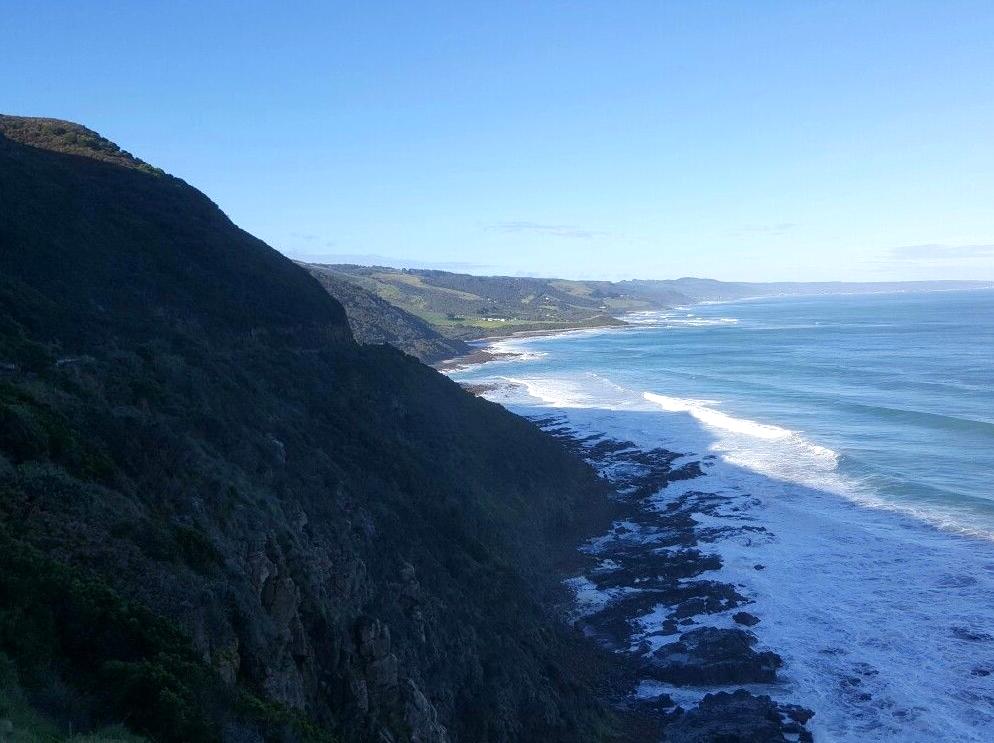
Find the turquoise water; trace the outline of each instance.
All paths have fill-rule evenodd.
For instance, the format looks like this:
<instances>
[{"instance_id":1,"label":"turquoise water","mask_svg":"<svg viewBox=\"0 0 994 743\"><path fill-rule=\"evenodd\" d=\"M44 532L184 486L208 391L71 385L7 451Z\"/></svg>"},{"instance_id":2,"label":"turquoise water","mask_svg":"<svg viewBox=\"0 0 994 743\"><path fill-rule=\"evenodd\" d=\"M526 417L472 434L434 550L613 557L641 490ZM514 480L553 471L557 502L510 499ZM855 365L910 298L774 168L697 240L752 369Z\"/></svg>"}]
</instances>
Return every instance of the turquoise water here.
<instances>
[{"instance_id":1,"label":"turquoise water","mask_svg":"<svg viewBox=\"0 0 994 743\"><path fill-rule=\"evenodd\" d=\"M994 537L994 291L788 298L697 306L673 312L643 314L632 318L642 324L635 329L530 340L519 347L542 356L522 364L506 364L509 375L568 380L595 374L634 393L649 392L673 398L671 408L684 403L706 421L712 410L736 420L784 428L837 455L833 468L808 473L807 484L817 485L818 472L825 476L823 486L880 506L891 506L948 527ZM775 475L774 451L740 451L739 463L748 466L751 454L763 458L763 470ZM590 395L612 405L611 389L600 393L587 379ZM491 364L465 376L490 377L501 371ZM786 469L799 465L796 446L782 450L796 461L779 463Z\"/></svg>"},{"instance_id":2,"label":"turquoise water","mask_svg":"<svg viewBox=\"0 0 994 743\"><path fill-rule=\"evenodd\" d=\"M706 462L704 476L671 485L658 494L661 503L683 487L730 498L748 495L748 513L729 510L724 526L747 521L766 530L762 539L732 528L708 547L723 557L719 579L737 584L754 602L751 610L763 620L754 630L763 645L779 652L786 661L778 685L755 690L816 709L811 727L820 741L988 741L994 725L994 290L944 293L782 298L707 305L631 316L634 327L503 341L495 349L520 355L454 372L456 380L493 385L487 396L526 416L560 415L581 434L606 434L646 448L664 447ZM701 624L731 622L729 616L698 616Z\"/></svg>"}]
</instances>

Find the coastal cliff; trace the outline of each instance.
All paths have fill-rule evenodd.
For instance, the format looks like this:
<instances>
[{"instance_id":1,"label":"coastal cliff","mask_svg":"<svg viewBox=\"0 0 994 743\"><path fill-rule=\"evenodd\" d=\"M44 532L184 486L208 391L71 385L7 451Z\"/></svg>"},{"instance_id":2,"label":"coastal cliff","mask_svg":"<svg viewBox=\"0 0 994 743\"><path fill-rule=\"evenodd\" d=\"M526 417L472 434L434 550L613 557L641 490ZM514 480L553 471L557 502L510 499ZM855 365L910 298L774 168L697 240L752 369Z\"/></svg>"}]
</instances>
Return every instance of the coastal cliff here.
<instances>
[{"instance_id":1,"label":"coastal cliff","mask_svg":"<svg viewBox=\"0 0 994 743\"><path fill-rule=\"evenodd\" d=\"M353 335L358 342L364 344L390 344L428 364L469 354L472 349L467 343L456 338L447 338L433 328L424 320L390 303L371 292L346 280L328 267L315 264L301 264L345 309Z\"/></svg>"},{"instance_id":2,"label":"coastal cliff","mask_svg":"<svg viewBox=\"0 0 994 743\"><path fill-rule=\"evenodd\" d=\"M610 667L607 656L560 622L561 590L556 566L580 538L605 526L611 511L604 483L560 442L390 347L356 345L341 307L308 273L233 224L206 196L74 123L0 116L0 652L8 689L17 686L29 706L61 729L87 730L118 722L154 740L580 741L616 739L618 718L601 702Z\"/></svg>"}]
</instances>

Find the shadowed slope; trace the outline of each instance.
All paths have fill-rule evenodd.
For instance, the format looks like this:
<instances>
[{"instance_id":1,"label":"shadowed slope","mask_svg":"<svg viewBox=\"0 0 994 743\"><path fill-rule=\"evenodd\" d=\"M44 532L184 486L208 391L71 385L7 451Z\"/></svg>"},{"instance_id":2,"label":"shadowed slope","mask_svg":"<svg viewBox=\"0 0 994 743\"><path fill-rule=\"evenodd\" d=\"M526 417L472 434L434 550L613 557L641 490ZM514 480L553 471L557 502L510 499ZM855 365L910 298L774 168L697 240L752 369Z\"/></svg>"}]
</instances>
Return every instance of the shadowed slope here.
<instances>
[{"instance_id":1,"label":"shadowed slope","mask_svg":"<svg viewBox=\"0 0 994 743\"><path fill-rule=\"evenodd\" d=\"M148 169L85 131L49 137L52 121L3 118L0 140L0 603L0 650L15 660L27 695L48 716L82 730L121 721L157 740L284 740L323 739L419 741L607 740L615 724L593 693L606 660L555 620L549 602L561 600L554 561L609 514L602 486L589 469L549 437L394 349L353 344L342 308L306 272L233 225L207 198L177 179Z\"/></svg>"},{"instance_id":2,"label":"shadowed slope","mask_svg":"<svg viewBox=\"0 0 994 743\"><path fill-rule=\"evenodd\" d=\"M302 264L345 309L354 335L359 343L373 344L388 343L418 358L425 363L431 363L468 354L472 349L468 344L460 340L447 338L439 333L425 321L386 301L359 286L348 281L332 270L324 266L312 264Z\"/></svg>"},{"instance_id":3,"label":"shadowed slope","mask_svg":"<svg viewBox=\"0 0 994 743\"><path fill-rule=\"evenodd\" d=\"M102 338L109 330L134 338L190 325L204 332L278 332L308 328L313 332L346 338L348 332L344 312L313 282L301 281L300 270L273 249L236 227L208 198L180 180L150 168L83 127L47 119L23 119L0 116L0 204L1 277L18 302L31 302L35 314L33 329L75 351L83 350L90 334Z\"/></svg>"}]
</instances>

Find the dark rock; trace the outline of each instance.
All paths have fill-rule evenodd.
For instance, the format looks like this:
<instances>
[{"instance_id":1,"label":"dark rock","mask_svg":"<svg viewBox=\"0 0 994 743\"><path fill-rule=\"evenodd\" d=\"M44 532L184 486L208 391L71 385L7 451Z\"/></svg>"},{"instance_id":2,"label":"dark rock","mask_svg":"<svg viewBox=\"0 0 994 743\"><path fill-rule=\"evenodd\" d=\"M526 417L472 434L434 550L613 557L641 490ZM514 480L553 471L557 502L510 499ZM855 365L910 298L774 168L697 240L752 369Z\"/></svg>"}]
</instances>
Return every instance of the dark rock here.
<instances>
[{"instance_id":1,"label":"dark rock","mask_svg":"<svg viewBox=\"0 0 994 743\"><path fill-rule=\"evenodd\" d=\"M760 622L760 619L754 615L750 613L742 611L733 615L733 620L737 623L749 627L754 626Z\"/></svg>"},{"instance_id":2,"label":"dark rock","mask_svg":"<svg viewBox=\"0 0 994 743\"><path fill-rule=\"evenodd\" d=\"M229 722L223 727L221 738L221 743L265 743L263 737L256 731L243 725ZM0 742L6 743L6 740L0 731Z\"/></svg>"},{"instance_id":3,"label":"dark rock","mask_svg":"<svg viewBox=\"0 0 994 743\"><path fill-rule=\"evenodd\" d=\"M801 725L805 725L815 714L812 710L796 705L781 705L782 712L788 717Z\"/></svg>"},{"instance_id":4,"label":"dark rock","mask_svg":"<svg viewBox=\"0 0 994 743\"><path fill-rule=\"evenodd\" d=\"M704 553L698 545L732 536L767 542L772 537L764 527L749 523L748 511L758 500L690 490L670 499L652 498L666 483L702 475L698 462L674 469L672 452L641 452L634 444L595 437L590 440L570 438L570 429L558 418L538 425L560 437L602 470L631 508L600 544L596 557L606 561L586 575L599 589L630 589L577 623L580 628L614 650L643 658L639 676L680 686L773 683L782 660L775 652L754 650L757 638L745 629L689 628L699 615L724 614L749 601L734 585L714 580L687 580L722 567L720 556ZM666 728L665 740L734 743L769 741L811 741L811 734L803 727L813 713L802 707L778 705L768 697L755 697L742 689L734 694L707 695L698 708L685 713L667 693L642 702L651 716ZM730 511L740 514L729 526L700 526L694 514L719 515ZM684 628L679 638L646 656L649 638L675 634ZM759 623L759 617L740 610L731 616L735 622L748 628ZM649 632L638 619L651 613L658 618ZM755 571L766 570L765 564L754 564Z\"/></svg>"},{"instance_id":5,"label":"dark rock","mask_svg":"<svg viewBox=\"0 0 994 743\"><path fill-rule=\"evenodd\" d=\"M287 454L285 444L270 433L268 436L268 442L271 448L272 455L276 463L281 465L285 465L287 460Z\"/></svg>"},{"instance_id":6,"label":"dark rock","mask_svg":"<svg viewBox=\"0 0 994 743\"><path fill-rule=\"evenodd\" d=\"M632 586L637 585L643 588L661 588L671 586L676 579L695 577L703 572L717 570L721 567L720 558L716 555L703 554L696 549L648 551L639 545L631 549L619 549L610 551L611 558L621 563L621 567L596 571L589 576L599 589L621 586Z\"/></svg>"},{"instance_id":7,"label":"dark rock","mask_svg":"<svg viewBox=\"0 0 994 743\"><path fill-rule=\"evenodd\" d=\"M415 568L409 563L405 562L402 566L400 575L401 581L399 596L401 604L409 608L417 604L420 600L421 588L420 584L416 577Z\"/></svg>"},{"instance_id":8,"label":"dark rock","mask_svg":"<svg viewBox=\"0 0 994 743\"><path fill-rule=\"evenodd\" d=\"M691 479L702 476L703 473L698 462L694 461L686 464L673 470L669 473L669 480L673 481Z\"/></svg>"},{"instance_id":9,"label":"dark rock","mask_svg":"<svg viewBox=\"0 0 994 743\"><path fill-rule=\"evenodd\" d=\"M782 664L781 657L771 651L757 652L752 647L757 641L756 637L745 630L702 627L683 634L678 642L667 644L652 654L643 667L643 672L650 678L678 685L702 685L748 683L772 683L775 679L777 670Z\"/></svg>"},{"instance_id":10,"label":"dark rock","mask_svg":"<svg viewBox=\"0 0 994 743\"><path fill-rule=\"evenodd\" d=\"M665 729L665 740L670 743L775 743L787 741L786 733L797 737L802 741L812 741L812 736L798 722L783 722L781 708L767 696L755 696L744 690L740 689L732 693L724 692L706 695L698 707L672 719Z\"/></svg>"},{"instance_id":11,"label":"dark rock","mask_svg":"<svg viewBox=\"0 0 994 743\"><path fill-rule=\"evenodd\" d=\"M676 707L676 704L670 695L665 693L663 693L647 701L647 704L653 708L660 710L671 710Z\"/></svg>"},{"instance_id":12,"label":"dark rock","mask_svg":"<svg viewBox=\"0 0 994 743\"><path fill-rule=\"evenodd\" d=\"M355 633L357 650L360 657L368 659L380 659L390 653L391 641L389 628L378 620L368 617L362 617L356 623Z\"/></svg>"},{"instance_id":13,"label":"dark rock","mask_svg":"<svg viewBox=\"0 0 994 743\"><path fill-rule=\"evenodd\" d=\"M407 679L404 686L405 708L405 722L407 727L411 732L411 742L416 743L448 743L449 739L447 730L438 720L438 712L413 680Z\"/></svg>"}]
</instances>

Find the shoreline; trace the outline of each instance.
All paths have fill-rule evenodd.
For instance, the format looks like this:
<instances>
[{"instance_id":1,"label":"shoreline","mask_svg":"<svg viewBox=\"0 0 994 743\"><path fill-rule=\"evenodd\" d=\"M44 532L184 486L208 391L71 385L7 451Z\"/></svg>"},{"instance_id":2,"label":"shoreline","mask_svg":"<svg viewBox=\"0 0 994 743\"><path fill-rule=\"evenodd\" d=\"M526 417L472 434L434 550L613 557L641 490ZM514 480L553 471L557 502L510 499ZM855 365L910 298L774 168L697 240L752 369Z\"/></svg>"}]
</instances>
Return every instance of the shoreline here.
<instances>
[{"instance_id":1,"label":"shoreline","mask_svg":"<svg viewBox=\"0 0 994 743\"><path fill-rule=\"evenodd\" d=\"M837 491L831 484L763 469L765 460L708 460L718 434L697 416L670 417L650 426L640 407L583 397L575 408L561 387L525 384L532 398L504 389L499 374L529 378L559 377L554 359L529 374L516 364L466 373L472 392L504 404L554 435L560 429L565 441L613 482L632 508L604 537L581 546L582 553L598 557L601 564L573 575L581 609L576 619L581 629L644 666L642 671L674 677L677 645L697 652L696 636L682 637L701 626L683 625L690 618L718 630L739 629L733 615L743 611L759 621L741 627L762 639L753 651L783 656L784 666L775 686L746 682L744 692L817 709L818 714L805 728L819 739L846 739L873 726L867 740L933 740L943 737L935 731L957 730L961 740L977 741L994 714L963 703L968 695L989 695L994 688L994 626L987 607L994 590L986 549L974 559L974 536ZM639 708L657 708L665 716L676 710L670 702L713 720L734 704L753 705L747 696L703 704L705 691L687 683L676 690L650 683L640 686ZM652 470L665 471L663 446L671 452L697 452L672 463L651 504L624 490L625 467L640 469L645 482L651 485ZM723 436L753 436L753 448L769 453L760 421L731 419L730 423L759 424L744 428L718 424ZM673 477L673 469L696 459L705 477ZM680 576L678 570L698 571L709 552L724 562L700 575ZM758 661L746 652L749 639L737 634L723 637L742 651L739 660ZM709 579L711 596L700 585L696 596L669 589L674 583L683 587ZM570 372L590 366L583 353L568 354ZM589 346L613 348L621 336L594 337ZM720 636L711 636L699 660L726 643ZM694 513L698 526L691 532L681 520ZM904 573L916 575L913 586L893 578ZM699 550L681 564L674 559L688 550ZM711 617L684 616L692 607ZM656 446L659 461L643 461ZM639 442L616 452L617 442ZM925 679L916 675L920 667L931 668ZM734 697L735 683L720 691ZM920 608L912 615L903 610L909 604ZM752 605L733 606L744 596ZM636 653L643 642L649 643L646 653ZM933 601L939 591L949 603ZM728 584L739 596L722 592ZM551 342L541 348L555 355Z\"/></svg>"},{"instance_id":2,"label":"shoreline","mask_svg":"<svg viewBox=\"0 0 994 743\"><path fill-rule=\"evenodd\" d=\"M619 658L619 664L635 667L633 686L627 690L628 706L640 716L655 718L669 741L686 743L712 739L813 741L813 734L806 725L816 713L802 705L772 698L786 690L779 672L785 661L777 651L763 644L753 630L764 618L757 615L753 599L724 573L724 559L714 547L722 538L743 528L765 537L766 527L731 520L718 526L700 524L699 515L722 520L732 500L682 485L706 476L715 455L684 455L661 447L651 448L576 426L569 416L553 410L549 415L528 418L596 469L611 488L620 513L606 533L577 546L580 568L565 581L575 595L574 628ZM749 495L740 495L732 509L748 508ZM765 571L767 565L756 563L754 571Z\"/></svg>"},{"instance_id":3,"label":"shoreline","mask_svg":"<svg viewBox=\"0 0 994 743\"><path fill-rule=\"evenodd\" d=\"M699 300L686 304L649 310L629 312L621 316L611 316L618 322L595 325L555 329L527 330L481 337L465 341L469 345L480 345L470 353L433 362L430 366L443 374L464 369L497 360L519 357L524 354L513 352L491 352L486 350L487 346L513 339L551 337L587 331L598 331L614 329L629 329L640 325L628 321L624 318L646 312L679 311L695 307L737 304L759 301L794 299L814 299L836 297L868 297L895 296L902 297L915 294L955 293L994 290L994 282L989 286L977 286L954 288L891 290L860 292L828 292L817 294L774 294L718 300Z\"/></svg>"},{"instance_id":4,"label":"shoreline","mask_svg":"<svg viewBox=\"0 0 994 743\"><path fill-rule=\"evenodd\" d=\"M779 669L786 664L776 648L767 647L753 630L765 619L752 605L756 601L728 575L716 543L726 535L750 529L762 537L766 528L723 519L731 499L682 486L705 476L715 457L710 454L683 454L660 447L652 448L578 426L561 410L549 409L546 415L522 415L593 467L609 486L617 514L608 531L575 546L575 567L563 577L574 598L570 621L579 633L615 656L626 685L619 690L622 708L637 719L651 720L668 741L687 743L717 739L814 741L808 722L816 713L802 704L776 699L786 691ZM453 371L493 361L518 358L526 354L480 350L450 362L448 369ZM483 395L503 385L481 381L463 385L471 394ZM575 329L529 334L525 337L552 337L587 329ZM752 496L743 494L732 510L747 509ZM721 526L699 524L698 515L721 520ZM756 563L754 571L766 570L766 565ZM516 334L489 342L524 336Z\"/></svg>"},{"instance_id":5,"label":"shoreline","mask_svg":"<svg viewBox=\"0 0 994 743\"><path fill-rule=\"evenodd\" d=\"M638 327L634 324L622 321L621 325L616 323L569 328L519 331L508 334L483 337L465 342L471 345L480 344L475 350L470 353L434 362L429 366L443 374L498 360L507 360L524 356L526 354L510 351L493 352L486 349L500 342L517 339L552 337L589 331L618 330Z\"/></svg>"}]
</instances>

